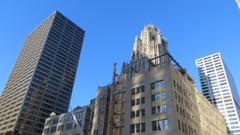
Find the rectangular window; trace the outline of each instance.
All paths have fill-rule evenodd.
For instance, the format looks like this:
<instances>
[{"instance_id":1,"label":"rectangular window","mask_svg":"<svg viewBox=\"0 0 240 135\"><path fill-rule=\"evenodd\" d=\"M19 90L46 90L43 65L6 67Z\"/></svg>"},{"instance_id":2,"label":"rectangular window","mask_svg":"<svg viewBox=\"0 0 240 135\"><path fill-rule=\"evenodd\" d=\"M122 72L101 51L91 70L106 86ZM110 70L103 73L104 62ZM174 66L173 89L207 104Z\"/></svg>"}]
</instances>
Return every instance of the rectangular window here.
<instances>
[{"instance_id":1,"label":"rectangular window","mask_svg":"<svg viewBox=\"0 0 240 135\"><path fill-rule=\"evenodd\" d=\"M136 113L136 117L139 117L140 115L140 110L137 110Z\"/></svg>"},{"instance_id":2,"label":"rectangular window","mask_svg":"<svg viewBox=\"0 0 240 135\"><path fill-rule=\"evenodd\" d=\"M177 104L176 107L177 112L179 112L179 108Z\"/></svg>"},{"instance_id":3,"label":"rectangular window","mask_svg":"<svg viewBox=\"0 0 240 135\"><path fill-rule=\"evenodd\" d=\"M166 93L165 92L163 93L157 93L152 95L152 101L159 101L165 99L166 99Z\"/></svg>"},{"instance_id":4,"label":"rectangular window","mask_svg":"<svg viewBox=\"0 0 240 135\"><path fill-rule=\"evenodd\" d=\"M175 90L175 98L177 101L177 92Z\"/></svg>"},{"instance_id":5,"label":"rectangular window","mask_svg":"<svg viewBox=\"0 0 240 135\"><path fill-rule=\"evenodd\" d=\"M135 111L132 111L131 114L131 118L134 118L135 116Z\"/></svg>"},{"instance_id":6,"label":"rectangular window","mask_svg":"<svg viewBox=\"0 0 240 135\"><path fill-rule=\"evenodd\" d=\"M141 104L144 104L145 102L145 98L143 96L141 99Z\"/></svg>"},{"instance_id":7,"label":"rectangular window","mask_svg":"<svg viewBox=\"0 0 240 135\"><path fill-rule=\"evenodd\" d=\"M141 116L145 116L145 109L141 109Z\"/></svg>"},{"instance_id":8,"label":"rectangular window","mask_svg":"<svg viewBox=\"0 0 240 135\"><path fill-rule=\"evenodd\" d=\"M58 127L58 131L63 131L65 126L64 124L59 126Z\"/></svg>"},{"instance_id":9,"label":"rectangular window","mask_svg":"<svg viewBox=\"0 0 240 135\"><path fill-rule=\"evenodd\" d=\"M140 103L140 99L137 99L136 105L139 105Z\"/></svg>"},{"instance_id":10,"label":"rectangular window","mask_svg":"<svg viewBox=\"0 0 240 135\"><path fill-rule=\"evenodd\" d=\"M140 133L140 123L137 123L136 126L136 133Z\"/></svg>"},{"instance_id":11,"label":"rectangular window","mask_svg":"<svg viewBox=\"0 0 240 135\"><path fill-rule=\"evenodd\" d=\"M131 95L135 95L135 88L134 88L132 89L131 90Z\"/></svg>"},{"instance_id":12,"label":"rectangular window","mask_svg":"<svg viewBox=\"0 0 240 135\"><path fill-rule=\"evenodd\" d=\"M178 129L181 130L181 124L179 119L178 122Z\"/></svg>"},{"instance_id":13,"label":"rectangular window","mask_svg":"<svg viewBox=\"0 0 240 135\"><path fill-rule=\"evenodd\" d=\"M163 80L159 80L161 81L158 81L151 83L151 90L154 90L159 89L165 87L165 81Z\"/></svg>"},{"instance_id":14,"label":"rectangular window","mask_svg":"<svg viewBox=\"0 0 240 135\"><path fill-rule=\"evenodd\" d=\"M131 134L136 133L138 133L143 132L141 133L145 132L146 128L145 130L145 123L137 123L135 124L131 124L130 128L130 132Z\"/></svg>"},{"instance_id":15,"label":"rectangular window","mask_svg":"<svg viewBox=\"0 0 240 135\"><path fill-rule=\"evenodd\" d=\"M184 133L185 132L184 127L184 123L182 121L182 132Z\"/></svg>"},{"instance_id":16,"label":"rectangular window","mask_svg":"<svg viewBox=\"0 0 240 135\"><path fill-rule=\"evenodd\" d=\"M144 93L145 91L145 87L143 86L141 86L141 92Z\"/></svg>"},{"instance_id":17,"label":"rectangular window","mask_svg":"<svg viewBox=\"0 0 240 135\"><path fill-rule=\"evenodd\" d=\"M133 123L130 127L130 133L135 133L135 125Z\"/></svg>"},{"instance_id":18,"label":"rectangular window","mask_svg":"<svg viewBox=\"0 0 240 135\"><path fill-rule=\"evenodd\" d=\"M52 127L50 131L50 133L52 133L56 132L56 127Z\"/></svg>"},{"instance_id":19,"label":"rectangular window","mask_svg":"<svg viewBox=\"0 0 240 135\"><path fill-rule=\"evenodd\" d=\"M167 111L167 105L165 104L162 105L154 107L152 107L152 114L162 113L166 113Z\"/></svg>"},{"instance_id":20,"label":"rectangular window","mask_svg":"<svg viewBox=\"0 0 240 135\"><path fill-rule=\"evenodd\" d=\"M156 114L156 107L152 107L152 114Z\"/></svg>"},{"instance_id":21,"label":"rectangular window","mask_svg":"<svg viewBox=\"0 0 240 135\"><path fill-rule=\"evenodd\" d=\"M145 123L141 123L141 132L145 132Z\"/></svg>"},{"instance_id":22,"label":"rectangular window","mask_svg":"<svg viewBox=\"0 0 240 135\"><path fill-rule=\"evenodd\" d=\"M154 131L159 130L159 131L163 130L167 130L168 128L168 119L164 119L162 120L153 121L152 124L152 130Z\"/></svg>"},{"instance_id":23,"label":"rectangular window","mask_svg":"<svg viewBox=\"0 0 240 135\"><path fill-rule=\"evenodd\" d=\"M155 131L157 130L157 121L152 121L152 130Z\"/></svg>"},{"instance_id":24,"label":"rectangular window","mask_svg":"<svg viewBox=\"0 0 240 135\"><path fill-rule=\"evenodd\" d=\"M131 106L134 106L135 104L135 100L131 100Z\"/></svg>"},{"instance_id":25,"label":"rectangular window","mask_svg":"<svg viewBox=\"0 0 240 135\"><path fill-rule=\"evenodd\" d=\"M72 129L73 127L73 123L70 123L66 124L66 130Z\"/></svg>"},{"instance_id":26,"label":"rectangular window","mask_svg":"<svg viewBox=\"0 0 240 135\"><path fill-rule=\"evenodd\" d=\"M136 94L140 93L141 90L140 87L135 88L137 89L137 90Z\"/></svg>"},{"instance_id":27,"label":"rectangular window","mask_svg":"<svg viewBox=\"0 0 240 135\"><path fill-rule=\"evenodd\" d=\"M143 86L138 86L140 87L132 88L131 91L131 95L134 95L140 93L144 93L145 91L145 87Z\"/></svg>"},{"instance_id":28,"label":"rectangular window","mask_svg":"<svg viewBox=\"0 0 240 135\"><path fill-rule=\"evenodd\" d=\"M145 98L143 97L141 98L139 98L135 100L136 99L132 99L131 102L131 106L143 104L145 103Z\"/></svg>"}]
</instances>

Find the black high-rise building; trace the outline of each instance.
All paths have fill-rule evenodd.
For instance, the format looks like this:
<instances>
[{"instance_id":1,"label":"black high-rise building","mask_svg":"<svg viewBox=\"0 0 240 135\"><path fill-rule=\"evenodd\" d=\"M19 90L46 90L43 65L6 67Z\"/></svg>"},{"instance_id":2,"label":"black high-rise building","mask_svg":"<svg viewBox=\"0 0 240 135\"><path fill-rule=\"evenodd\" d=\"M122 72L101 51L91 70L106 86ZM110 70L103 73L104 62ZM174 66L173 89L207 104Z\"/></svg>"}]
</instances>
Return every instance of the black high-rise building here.
<instances>
[{"instance_id":1,"label":"black high-rise building","mask_svg":"<svg viewBox=\"0 0 240 135\"><path fill-rule=\"evenodd\" d=\"M84 30L79 27L70 20L57 11L50 16L40 25L36 29L31 32L27 38L15 65L6 85L0 98L0 135L10 134L33 135L38 135L42 133L45 119L49 116L51 112L56 112L56 114L67 112L69 105L76 73L79 59L84 36Z\"/></svg>"}]
</instances>

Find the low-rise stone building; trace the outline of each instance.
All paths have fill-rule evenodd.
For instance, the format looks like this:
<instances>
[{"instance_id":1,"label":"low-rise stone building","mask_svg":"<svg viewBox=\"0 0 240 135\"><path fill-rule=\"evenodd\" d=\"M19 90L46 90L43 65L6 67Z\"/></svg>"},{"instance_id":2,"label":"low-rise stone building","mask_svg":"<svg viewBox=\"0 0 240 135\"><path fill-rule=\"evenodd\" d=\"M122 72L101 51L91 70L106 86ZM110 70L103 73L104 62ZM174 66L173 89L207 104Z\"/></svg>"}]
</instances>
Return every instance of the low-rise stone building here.
<instances>
[{"instance_id":1,"label":"low-rise stone building","mask_svg":"<svg viewBox=\"0 0 240 135\"><path fill-rule=\"evenodd\" d=\"M63 114L57 115L54 113L52 113L50 117L46 119L42 135L89 135L91 130L91 118L90 120L91 111L89 106L84 106L86 107L79 107L75 108L72 112L65 113Z\"/></svg>"}]
</instances>

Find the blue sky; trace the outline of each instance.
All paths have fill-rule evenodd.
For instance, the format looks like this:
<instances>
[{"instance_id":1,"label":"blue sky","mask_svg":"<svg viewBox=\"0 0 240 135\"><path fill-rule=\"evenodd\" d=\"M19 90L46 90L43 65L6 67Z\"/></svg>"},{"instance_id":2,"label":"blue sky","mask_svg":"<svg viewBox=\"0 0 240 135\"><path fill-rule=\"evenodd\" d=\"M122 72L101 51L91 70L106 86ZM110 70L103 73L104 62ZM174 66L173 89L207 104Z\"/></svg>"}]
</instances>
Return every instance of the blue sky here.
<instances>
[{"instance_id":1,"label":"blue sky","mask_svg":"<svg viewBox=\"0 0 240 135\"><path fill-rule=\"evenodd\" d=\"M135 36L139 35L144 26L150 23L160 28L162 35L168 39L170 52L181 65L186 68L188 72L195 80L199 86L199 79L194 60L200 57L217 52L221 52L229 68L232 73L238 88L240 91L240 64L239 60L240 56L240 11L237 7L235 0L186 0L182 1L178 0L121 0L117 1L109 0L89 0L85 1L79 0L64 0L60 1L54 0L51 1L47 0L36 1L32 0L22 0L20 1L6 0L0 2L0 93L2 92L26 38L29 33L55 10L58 10L85 30L86 32L80 60L71 101L71 107L88 104L90 99L96 97L96 90L98 86L102 86L110 83L112 78L112 70L114 61L118 63L118 71L121 67L122 62L130 60L131 52L133 45Z\"/></svg>"}]
</instances>

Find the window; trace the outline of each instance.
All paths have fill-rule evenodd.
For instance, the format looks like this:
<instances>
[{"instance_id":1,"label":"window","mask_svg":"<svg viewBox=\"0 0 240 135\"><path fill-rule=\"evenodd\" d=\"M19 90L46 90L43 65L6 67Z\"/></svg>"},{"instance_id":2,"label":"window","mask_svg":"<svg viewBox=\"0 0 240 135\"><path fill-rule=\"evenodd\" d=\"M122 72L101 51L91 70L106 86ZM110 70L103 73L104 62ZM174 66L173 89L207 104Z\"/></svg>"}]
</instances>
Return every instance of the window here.
<instances>
[{"instance_id":1,"label":"window","mask_svg":"<svg viewBox=\"0 0 240 135\"><path fill-rule=\"evenodd\" d=\"M177 92L175 90L175 98L177 101Z\"/></svg>"},{"instance_id":2,"label":"window","mask_svg":"<svg viewBox=\"0 0 240 135\"><path fill-rule=\"evenodd\" d=\"M152 114L156 114L156 107L152 107Z\"/></svg>"},{"instance_id":3,"label":"window","mask_svg":"<svg viewBox=\"0 0 240 135\"><path fill-rule=\"evenodd\" d=\"M52 124L54 125L58 123L58 118L54 118L56 119L53 119Z\"/></svg>"},{"instance_id":4,"label":"window","mask_svg":"<svg viewBox=\"0 0 240 135\"><path fill-rule=\"evenodd\" d=\"M136 133L140 133L140 123L137 123L136 126Z\"/></svg>"},{"instance_id":5,"label":"window","mask_svg":"<svg viewBox=\"0 0 240 135\"><path fill-rule=\"evenodd\" d=\"M157 121L152 121L152 130L155 131L157 130Z\"/></svg>"},{"instance_id":6,"label":"window","mask_svg":"<svg viewBox=\"0 0 240 135\"><path fill-rule=\"evenodd\" d=\"M152 114L163 113L167 112L167 105L165 104L162 105L154 107L152 107Z\"/></svg>"},{"instance_id":7,"label":"window","mask_svg":"<svg viewBox=\"0 0 240 135\"><path fill-rule=\"evenodd\" d=\"M181 130L181 124L179 119L178 122L178 129Z\"/></svg>"},{"instance_id":8,"label":"window","mask_svg":"<svg viewBox=\"0 0 240 135\"><path fill-rule=\"evenodd\" d=\"M133 123L130 127L130 133L135 133L135 125Z\"/></svg>"},{"instance_id":9,"label":"window","mask_svg":"<svg viewBox=\"0 0 240 135\"><path fill-rule=\"evenodd\" d=\"M153 94L152 97L152 101L158 101L162 100L166 98L166 93L155 93L157 94Z\"/></svg>"},{"instance_id":10,"label":"window","mask_svg":"<svg viewBox=\"0 0 240 135\"><path fill-rule=\"evenodd\" d=\"M141 92L141 91L140 87L135 88L137 89L136 95L137 94Z\"/></svg>"},{"instance_id":11,"label":"window","mask_svg":"<svg viewBox=\"0 0 240 135\"><path fill-rule=\"evenodd\" d=\"M76 114L76 118L79 119L83 119L84 113L85 112L77 112Z\"/></svg>"},{"instance_id":12,"label":"window","mask_svg":"<svg viewBox=\"0 0 240 135\"><path fill-rule=\"evenodd\" d=\"M145 102L145 98L143 96L141 99L141 104L144 104Z\"/></svg>"},{"instance_id":13,"label":"window","mask_svg":"<svg viewBox=\"0 0 240 135\"><path fill-rule=\"evenodd\" d=\"M161 81L158 81L151 83L151 90L159 89L165 87L165 81L163 80L159 80Z\"/></svg>"},{"instance_id":14,"label":"window","mask_svg":"<svg viewBox=\"0 0 240 135\"><path fill-rule=\"evenodd\" d=\"M179 108L177 104L176 107L177 112L179 112Z\"/></svg>"},{"instance_id":15,"label":"window","mask_svg":"<svg viewBox=\"0 0 240 135\"><path fill-rule=\"evenodd\" d=\"M131 118L134 118L135 116L135 111L132 111L131 114Z\"/></svg>"},{"instance_id":16,"label":"window","mask_svg":"<svg viewBox=\"0 0 240 135\"><path fill-rule=\"evenodd\" d=\"M141 109L141 116L145 116L145 109Z\"/></svg>"},{"instance_id":17,"label":"window","mask_svg":"<svg viewBox=\"0 0 240 135\"><path fill-rule=\"evenodd\" d=\"M140 115L140 110L137 110L136 113L136 117L139 117Z\"/></svg>"},{"instance_id":18,"label":"window","mask_svg":"<svg viewBox=\"0 0 240 135\"><path fill-rule=\"evenodd\" d=\"M140 99L135 100L137 101L136 104L137 105L141 104L140 103Z\"/></svg>"},{"instance_id":19,"label":"window","mask_svg":"<svg viewBox=\"0 0 240 135\"><path fill-rule=\"evenodd\" d=\"M131 90L131 95L135 95L135 88L134 88L132 89Z\"/></svg>"},{"instance_id":20,"label":"window","mask_svg":"<svg viewBox=\"0 0 240 135\"><path fill-rule=\"evenodd\" d=\"M52 133L56 132L56 126L54 127L52 127L50 131L50 133Z\"/></svg>"},{"instance_id":21,"label":"window","mask_svg":"<svg viewBox=\"0 0 240 135\"><path fill-rule=\"evenodd\" d=\"M131 118L140 117L140 116L144 117L145 115L145 109L141 109L141 110L132 111L131 114Z\"/></svg>"},{"instance_id":22,"label":"window","mask_svg":"<svg viewBox=\"0 0 240 135\"><path fill-rule=\"evenodd\" d=\"M184 127L184 123L182 121L182 132L184 133L185 132Z\"/></svg>"},{"instance_id":23,"label":"window","mask_svg":"<svg viewBox=\"0 0 240 135\"><path fill-rule=\"evenodd\" d=\"M165 104L163 106L162 104L159 108L159 105L157 110L159 110L156 112L162 113L167 112L167 105Z\"/></svg>"},{"instance_id":24,"label":"window","mask_svg":"<svg viewBox=\"0 0 240 135\"><path fill-rule=\"evenodd\" d=\"M145 98L143 97L141 98L139 98L135 100L136 99L132 99L131 102L131 106L142 104L146 103L145 102Z\"/></svg>"},{"instance_id":25,"label":"window","mask_svg":"<svg viewBox=\"0 0 240 135\"><path fill-rule=\"evenodd\" d=\"M132 88L131 91L131 95L134 95L140 93L144 93L145 91L145 87L143 86L138 86L140 87Z\"/></svg>"},{"instance_id":26,"label":"window","mask_svg":"<svg viewBox=\"0 0 240 135\"><path fill-rule=\"evenodd\" d=\"M146 128L145 130L145 123L137 123L135 124L131 124L130 128L130 132L131 134L136 133L141 133L145 132Z\"/></svg>"},{"instance_id":27,"label":"window","mask_svg":"<svg viewBox=\"0 0 240 135\"><path fill-rule=\"evenodd\" d=\"M145 123L141 123L141 132L145 132Z\"/></svg>"},{"instance_id":28,"label":"window","mask_svg":"<svg viewBox=\"0 0 240 135\"><path fill-rule=\"evenodd\" d=\"M158 121L158 125L159 123L158 128L159 130L159 127L161 131L162 130L168 129L168 120L166 119L164 120L162 120Z\"/></svg>"},{"instance_id":29,"label":"window","mask_svg":"<svg viewBox=\"0 0 240 135\"><path fill-rule=\"evenodd\" d=\"M65 127L64 123L63 125L58 126L58 131L63 131L64 129L64 125Z\"/></svg>"},{"instance_id":30,"label":"window","mask_svg":"<svg viewBox=\"0 0 240 135\"><path fill-rule=\"evenodd\" d=\"M159 131L163 130L167 130L168 128L168 119L164 119L162 120L152 121L152 130L155 131L159 130Z\"/></svg>"},{"instance_id":31,"label":"window","mask_svg":"<svg viewBox=\"0 0 240 135\"><path fill-rule=\"evenodd\" d=\"M134 106L135 104L135 100L131 100L131 106Z\"/></svg>"},{"instance_id":32,"label":"window","mask_svg":"<svg viewBox=\"0 0 240 135\"><path fill-rule=\"evenodd\" d=\"M73 123L70 123L66 124L66 130L74 128L73 127Z\"/></svg>"},{"instance_id":33,"label":"window","mask_svg":"<svg viewBox=\"0 0 240 135\"><path fill-rule=\"evenodd\" d=\"M50 129L49 128L45 128L47 129L44 129L44 133L47 134L48 134Z\"/></svg>"},{"instance_id":34,"label":"window","mask_svg":"<svg viewBox=\"0 0 240 135\"><path fill-rule=\"evenodd\" d=\"M145 91L145 87L143 86L140 87L142 93L146 92Z\"/></svg>"}]
</instances>

